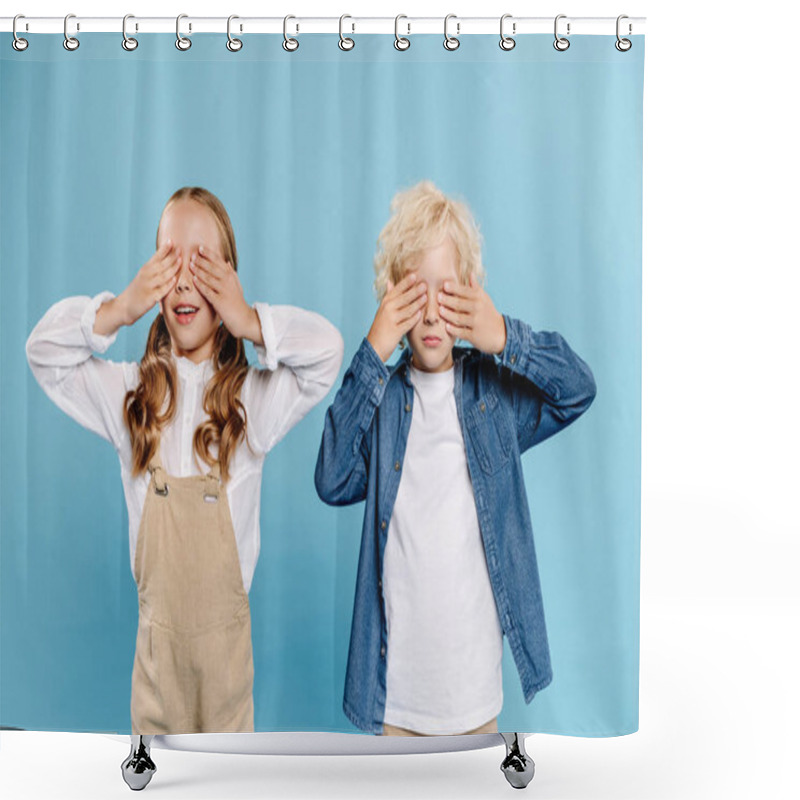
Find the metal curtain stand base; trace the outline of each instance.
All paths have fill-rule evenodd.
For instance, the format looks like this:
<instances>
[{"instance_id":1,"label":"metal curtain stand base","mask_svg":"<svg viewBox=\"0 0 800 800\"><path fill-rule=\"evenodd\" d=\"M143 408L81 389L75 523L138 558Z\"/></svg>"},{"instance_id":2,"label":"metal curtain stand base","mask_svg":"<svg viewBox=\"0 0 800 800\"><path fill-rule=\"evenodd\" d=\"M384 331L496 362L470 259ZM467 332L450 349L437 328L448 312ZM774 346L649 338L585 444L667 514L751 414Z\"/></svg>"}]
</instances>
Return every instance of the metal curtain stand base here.
<instances>
[{"instance_id":1,"label":"metal curtain stand base","mask_svg":"<svg viewBox=\"0 0 800 800\"><path fill-rule=\"evenodd\" d=\"M131 735L130 753L121 765L123 779L132 790L139 791L145 788L149 783L157 769L151 755L152 735ZM518 789L524 789L534 777L535 767L533 760L525 751L523 734L515 733L501 733L506 749L506 756L499 767L511 786ZM319 734L305 734L309 741L314 737L319 737ZM379 753L378 749L370 748L368 752ZM300 752L306 748L299 748L293 752ZM391 737L394 739L407 737ZM307 748L313 752L313 747Z\"/></svg>"},{"instance_id":2,"label":"metal curtain stand base","mask_svg":"<svg viewBox=\"0 0 800 800\"><path fill-rule=\"evenodd\" d=\"M121 766L123 779L132 790L142 790L147 786L156 770L156 766L150 755L150 746L153 736L131 735L131 749L129 755Z\"/></svg>"}]
</instances>

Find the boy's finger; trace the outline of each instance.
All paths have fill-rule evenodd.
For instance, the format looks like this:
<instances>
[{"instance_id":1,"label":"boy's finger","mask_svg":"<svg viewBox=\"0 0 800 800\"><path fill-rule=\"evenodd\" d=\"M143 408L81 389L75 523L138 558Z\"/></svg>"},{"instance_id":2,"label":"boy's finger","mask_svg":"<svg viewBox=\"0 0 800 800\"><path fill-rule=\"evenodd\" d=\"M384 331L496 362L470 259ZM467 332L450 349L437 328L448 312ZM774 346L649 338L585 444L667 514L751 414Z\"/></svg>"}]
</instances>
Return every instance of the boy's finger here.
<instances>
[{"instance_id":1,"label":"boy's finger","mask_svg":"<svg viewBox=\"0 0 800 800\"><path fill-rule=\"evenodd\" d=\"M470 335L471 337L471 329L466 327L460 327L446 321L445 325L447 332L456 337L471 342Z\"/></svg>"},{"instance_id":2,"label":"boy's finger","mask_svg":"<svg viewBox=\"0 0 800 800\"><path fill-rule=\"evenodd\" d=\"M467 326L471 319L471 315L468 313L461 313L441 305L439 307L440 315L448 322L461 326Z\"/></svg>"},{"instance_id":3,"label":"boy's finger","mask_svg":"<svg viewBox=\"0 0 800 800\"><path fill-rule=\"evenodd\" d=\"M458 295L450 294L443 291L437 294L437 299L440 305L459 311L467 311L471 310L471 301Z\"/></svg>"}]
</instances>

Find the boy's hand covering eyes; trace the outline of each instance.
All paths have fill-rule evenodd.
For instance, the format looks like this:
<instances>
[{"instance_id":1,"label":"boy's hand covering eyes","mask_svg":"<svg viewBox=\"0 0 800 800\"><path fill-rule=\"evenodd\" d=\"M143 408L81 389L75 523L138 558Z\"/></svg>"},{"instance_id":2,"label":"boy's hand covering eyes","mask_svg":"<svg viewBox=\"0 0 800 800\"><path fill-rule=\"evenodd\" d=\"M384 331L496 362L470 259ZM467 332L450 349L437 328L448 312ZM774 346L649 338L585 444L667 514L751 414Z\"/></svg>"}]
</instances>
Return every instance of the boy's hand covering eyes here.
<instances>
[{"instance_id":1,"label":"boy's hand covering eyes","mask_svg":"<svg viewBox=\"0 0 800 800\"><path fill-rule=\"evenodd\" d=\"M391 281L387 281L387 288L367 337L370 343L382 361L386 361L402 338L417 322L421 317L423 308L427 299L427 288L424 282L417 283L417 274L411 271L395 286Z\"/></svg>"},{"instance_id":2,"label":"boy's hand covering eyes","mask_svg":"<svg viewBox=\"0 0 800 800\"><path fill-rule=\"evenodd\" d=\"M442 289L438 294L439 312L445 322L448 333L470 343L483 352L491 354L499 354L504 349L506 341L505 321L501 313L496 310L489 296L471 274L468 286L449 280L444 282Z\"/></svg>"}]
</instances>

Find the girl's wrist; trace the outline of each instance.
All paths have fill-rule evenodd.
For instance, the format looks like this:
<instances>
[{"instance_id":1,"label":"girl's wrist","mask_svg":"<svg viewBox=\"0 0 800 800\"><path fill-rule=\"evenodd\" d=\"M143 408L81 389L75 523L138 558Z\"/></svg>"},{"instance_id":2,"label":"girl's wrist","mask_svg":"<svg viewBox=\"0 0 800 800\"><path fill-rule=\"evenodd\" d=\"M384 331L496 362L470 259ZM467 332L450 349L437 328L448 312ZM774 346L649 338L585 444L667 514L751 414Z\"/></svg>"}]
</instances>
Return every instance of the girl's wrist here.
<instances>
[{"instance_id":1,"label":"girl's wrist","mask_svg":"<svg viewBox=\"0 0 800 800\"><path fill-rule=\"evenodd\" d=\"M238 333L237 338L249 339L256 345L260 346L264 345L260 318L255 307L247 305L246 310L243 315L245 320L240 333Z\"/></svg>"},{"instance_id":2,"label":"girl's wrist","mask_svg":"<svg viewBox=\"0 0 800 800\"><path fill-rule=\"evenodd\" d=\"M124 298L120 295L109 300L101 304L97 309L93 331L96 334L106 336L112 335L118 331L122 326L129 324L127 321L124 306Z\"/></svg>"}]
</instances>

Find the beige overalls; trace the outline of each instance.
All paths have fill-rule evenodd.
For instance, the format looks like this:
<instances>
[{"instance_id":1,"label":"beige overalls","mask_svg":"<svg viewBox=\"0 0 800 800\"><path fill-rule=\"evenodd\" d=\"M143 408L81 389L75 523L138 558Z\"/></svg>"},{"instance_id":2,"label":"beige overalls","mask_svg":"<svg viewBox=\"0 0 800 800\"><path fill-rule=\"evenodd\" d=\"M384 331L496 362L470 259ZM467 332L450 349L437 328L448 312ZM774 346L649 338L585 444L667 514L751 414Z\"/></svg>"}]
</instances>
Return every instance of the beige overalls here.
<instances>
[{"instance_id":1,"label":"beige overalls","mask_svg":"<svg viewBox=\"0 0 800 800\"><path fill-rule=\"evenodd\" d=\"M253 663L249 601L244 587L226 491L220 480L219 464L215 464L207 475L181 478L167 475L157 454L148 468L151 474L136 546L134 572L139 598L139 621L132 678L131 719L133 734L170 734L212 732L250 732L254 731L253 703Z\"/></svg>"}]
</instances>

